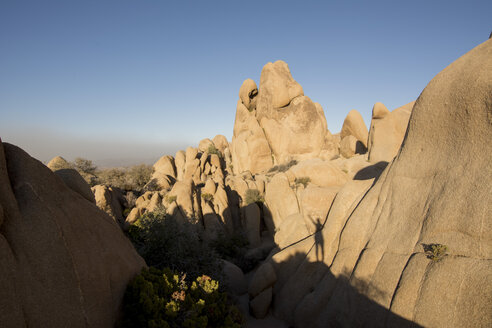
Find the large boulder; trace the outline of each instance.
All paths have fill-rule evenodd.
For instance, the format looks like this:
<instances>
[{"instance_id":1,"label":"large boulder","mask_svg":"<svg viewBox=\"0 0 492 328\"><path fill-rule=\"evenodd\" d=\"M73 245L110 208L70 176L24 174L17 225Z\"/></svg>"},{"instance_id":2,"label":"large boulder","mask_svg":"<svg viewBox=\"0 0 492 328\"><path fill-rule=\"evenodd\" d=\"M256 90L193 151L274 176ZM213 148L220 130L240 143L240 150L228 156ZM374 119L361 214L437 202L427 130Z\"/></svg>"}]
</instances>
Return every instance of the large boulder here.
<instances>
[{"instance_id":1,"label":"large boulder","mask_svg":"<svg viewBox=\"0 0 492 328\"><path fill-rule=\"evenodd\" d=\"M291 159L299 159L315 157L325 148L326 122L323 111L307 97L303 95L302 87L293 79L286 63L282 61L265 64L261 74L256 113L256 118L263 130L273 153L276 163L287 162Z\"/></svg>"},{"instance_id":2,"label":"large boulder","mask_svg":"<svg viewBox=\"0 0 492 328\"><path fill-rule=\"evenodd\" d=\"M37 326L42 327L113 327L117 321L127 283L146 265L119 227L110 217L80 195L69 188L45 166L17 147L0 142L0 256L2 263L0 267L0 322L3 327Z\"/></svg>"},{"instance_id":3,"label":"large boulder","mask_svg":"<svg viewBox=\"0 0 492 328\"><path fill-rule=\"evenodd\" d=\"M169 155L163 155L153 166L153 172L151 177L151 181L153 181L161 189L167 189L171 187L173 182L176 180L177 175L176 168L173 157Z\"/></svg>"},{"instance_id":4,"label":"large boulder","mask_svg":"<svg viewBox=\"0 0 492 328\"><path fill-rule=\"evenodd\" d=\"M342 140L348 136L353 136L367 149L368 131L361 114L356 110L351 110L346 117L343 124L340 134Z\"/></svg>"},{"instance_id":5,"label":"large boulder","mask_svg":"<svg viewBox=\"0 0 492 328\"><path fill-rule=\"evenodd\" d=\"M259 173L268 170L273 164L272 153L264 132L256 119L255 111L251 112L247 109L240 99L237 104L236 116L235 120L232 140L230 149L232 158L233 172L237 174L247 171L254 173Z\"/></svg>"},{"instance_id":6,"label":"large boulder","mask_svg":"<svg viewBox=\"0 0 492 328\"><path fill-rule=\"evenodd\" d=\"M475 48L438 74L423 91L414 106L405 139L397 156L368 191L356 188L342 204L352 204L339 207L339 193L334 202L323 231L273 256L271 262L278 277L274 287L274 313L292 325L300 327L363 326L487 327L492 325L492 286L489 282L492 277L492 227L490 219L492 212L492 167L489 162L492 148L492 39ZM371 184L371 180L353 180L353 184ZM336 208L347 209L337 213L332 225L332 212ZM323 251L322 260L318 255L319 250Z\"/></svg>"},{"instance_id":7,"label":"large boulder","mask_svg":"<svg viewBox=\"0 0 492 328\"><path fill-rule=\"evenodd\" d=\"M256 97L258 93L258 91L256 83L251 79L246 79L241 86L239 93L239 97L241 101L248 110L251 111L255 109L256 107Z\"/></svg>"},{"instance_id":8,"label":"large boulder","mask_svg":"<svg viewBox=\"0 0 492 328\"><path fill-rule=\"evenodd\" d=\"M265 202L271 213L274 228L280 227L282 221L290 215L295 214L300 212L296 195L294 191L290 186L288 178L285 173L279 173L273 177L271 181L266 185Z\"/></svg>"},{"instance_id":9,"label":"large boulder","mask_svg":"<svg viewBox=\"0 0 492 328\"><path fill-rule=\"evenodd\" d=\"M368 138L368 159L373 163L384 161L389 162L395 157L401 145L407 128L410 115L415 102L412 102L389 112L383 104L377 103L374 105L370 130Z\"/></svg>"},{"instance_id":10,"label":"large boulder","mask_svg":"<svg viewBox=\"0 0 492 328\"><path fill-rule=\"evenodd\" d=\"M125 220L122 213L123 209L122 203L124 202L123 195L120 190L104 185L97 185L91 188L93 192L96 204L99 208L105 212L117 222L123 224Z\"/></svg>"},{"instance_id":11,"label":"large boulder","mask_svg":"<svg viewBox=\"0 0 492 328\"><path fill-rule=\"evenodd\" d=\"M54 171L55 175L62 179L63 181L69 188L78 193L83 197L93 203L96 203L95 199L90 187L80 174L74 169L58 169L60 170Z\"/></svg>"}]
</instances>

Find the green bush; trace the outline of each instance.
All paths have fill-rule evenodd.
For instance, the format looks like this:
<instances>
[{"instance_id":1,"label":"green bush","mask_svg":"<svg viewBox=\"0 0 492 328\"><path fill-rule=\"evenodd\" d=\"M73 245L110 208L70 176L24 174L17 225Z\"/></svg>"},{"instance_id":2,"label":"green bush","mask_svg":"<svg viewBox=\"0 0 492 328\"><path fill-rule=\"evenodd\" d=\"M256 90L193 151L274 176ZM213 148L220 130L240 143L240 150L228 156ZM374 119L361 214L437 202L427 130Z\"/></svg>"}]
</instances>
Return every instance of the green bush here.
<instances>
[{"instance_id":1,"label":"green bush","mask_svg":"<svg viewBox=\"0 0 492 328\"><path fill-rule=\"evenodd\" d=\"M170 204L176 201L177 200L177 196L175 195L166 195L165 197L165 201Z\"/></svg>"},{"instance_id":2,"label":"green bush","mask_svg":"<svg viewBox=\"0 0 492 328\"><path fill-rule=\"evenodd\" d=\"M244 200L247 205L253 203L263 203L264 201L264 199L259 190L255 189L247 189L245 195L245 200Z\"/></svg>"},{"instance_id":3,"label":"green bush","mask_svg":"<svg viewBox=\"0 0 492 328\"><path fill-rule=\"evenodd\" d=\"M113 168L101 170L96 171L97 181L98 183L122 189L127 190L143 191L144 186L148 183L151 177L152 173L152 166L143 164L139 165L135 165L127 168Z\"/></svg>"},{"instance_id":4,"label":"green bush","mask_svg":"<svg viewBox=\"0 0 492 328\"><path fill-rule=\"evenodd\" d=\"M230 301L225 293L219 292L218 287L218 282L205 275L198 276L192 283L187 283L184 275L180 275L167 268L160 270L152 267L148 270L144 270L130 282L125 293L123 309L124 316L123 327L167 327L171 328L184 327L241 327L242 318L240 312Z\"/></svg>"},{"instance_id":5,"label":"green bush","mask_svg":"<svg viewBox=\"0 0 492 328\"><path fill-rule=\"evenodd\" d=\"M221 152L216 148L214 144L210 144L207 150L208 154L215 154L219 156L219 158L222 158L223 156Z\"/></svg>"},{"instance_id":6,"label":"green bush","mask_svg":"<svg viewBox=\"0 0 492 328\"><path fill-rule=\"evenodd\" d=\"M186 273L190 279L194 279L202 274L206 274L220 280L222 277L222 267L220 259L210 246L203 241L201 229L199 225L186 221L178 221L172 216L166 214L164 209L145 214L129 227L128 234L137 251L145 260L148 265L156 267L160 269L167 267L177 271Z\"/></svg>"},{"instance_id":7,"label":"green bush","mask_svg":"<svg viewBox=\"0 0 492 328\"><path fill-rule=\"evenodd\" d=\"M281 172L285 172L290 168L298 163L298 161L296 160L292 160L287 163L276 165L269 169L268 172L268 173Z\"/></svg>"},{"instance_id":8,"label":"green bush","mask_svg":"<svg viewBox=\"0 0 492 328\"><path fill-rule=\"evenodd\" d=\"M202 196L201 197L207 202L213 201L213 195L209 193L204 193L200 195Z\"/></svg>"},{"instance_id":9,"label":"green bush","mask_svg":"<svg viewBox=\"0 0 492 328\"><path fill-rule=\"evenodd\" d=\"M300 185L303 185L305 189L306 188L308 184L311 180L309 177L297 177L299 178L295 178L294 184L295 182L296 187Z\"/></svg>"},{"instance_id":10,"label":"green bush","mask_svg":"<svg viewBox=\"0 0 492 328\"><path fill-rule=\"evenodd\" d=\"M438 244L430 244L428 245L424 245L424 249L426 253L428 258L432 260L433 262L437 262L441 260L443 257L447 255L446 253L448 249L446 245Z\"/></svg>"}]
</instances>

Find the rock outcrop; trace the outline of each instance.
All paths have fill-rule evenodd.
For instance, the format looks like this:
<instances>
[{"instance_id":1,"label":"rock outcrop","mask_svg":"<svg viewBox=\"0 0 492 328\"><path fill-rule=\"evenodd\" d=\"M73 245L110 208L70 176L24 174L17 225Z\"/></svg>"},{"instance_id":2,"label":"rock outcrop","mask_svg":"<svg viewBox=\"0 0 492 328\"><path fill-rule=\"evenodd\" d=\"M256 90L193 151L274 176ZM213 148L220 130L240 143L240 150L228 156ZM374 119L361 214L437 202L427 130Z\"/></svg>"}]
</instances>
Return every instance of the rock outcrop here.
<instances>
[{"instance_id":1,"label":"rock outcrop","mask_svg":"<svg viewBox=\"0 0 492 328\"><path fill-rule=\"evenodd\" d=\"M257 105L257 120L264 131L269 144L272 150L276 163L283 163L293 159L301 159L315 157L325 148L326 126L326 120L322 111L308 97L304 96L303 89L292 77L286 63L282 61L265 64L261 74Z\"/></svg>"},{"instance_id":2,"label":"rock outcrop","mask_svg":"<svg viewBox=\"0 0 492 328\"><path fill-rule=\"evenodd\" d=\"M407 128L410 115L415 102L411 102L390 112L387 109L382 103L376 103L373 108L372 118L370 130L368 137L368 159L373 163L384 161L389 162L395 157L402 143Z\"/></svg>"},{"instance_id":3,"label":"rock outcrop","mask_svg":"<svg viewBox=\"0 0 492 328\"><path fill-rule=\"evenodd\" d=\"M60 169L55 171L54 170L55 175L62 179L65 184L71 189L76 192L89 201L93 203L96 203L94 195L92 192L90 187L80 174L74 169Z\"/></svg>"},{"instance_id":4,"label":"rock outcrop","mask_svg":"<svg viewBox=\"0 0 492 328\"><path fill-rule=\"evenodd\" d=\"M233 138L231 144L231 152L233 171L236 175L248 171L254 174L265 172L275 164L282 164L294 159L306 159L316 157L323 157L328 159L339 152L331 134L328 130L323 110L320 105L304 95L302 87L293 79L286 63L281 61L264 65L260 80L260 88L257 89L255 82L250 79L245 80L240 90L236 113Z\"/></svg>"},{"instance_id":5,"label":"rock outcrop","mask_svg":"<svg viewBox=\"0 0 492 328\"><path fill-rule=\"evenodd\" d=\"M118 226L109 216L79 194L68 187L45 166L17 147L0 141L0 259L0 324L5 327L37 326L42 327L111 327L116 323L127 282L146 265Z\"/></svg>"},{"instance_id":6,"label":"rock outcrop","mask_svg":"<svg viewBox=\"0 0 492 328\"><path fill-rule=\"evenodd\" d=\"M492 147L492 40L488 40L460 58L436 76L428 85L415 103L403 143L395 158L378 179L354 180L346 184L336 196L323 229L319 232L275 254L264 264L274 269L276 278L273 284L260 279L254 279L256 293L273 290L271 304L275 315L296 327L363 326L487 327L492 325L492 284L492 229L490 218L492 207L490 154ZM254 303L260 316L266 313L265 305L271 299L266 296ZM393 114L375 106L373 117L381 121ZM432 251L432 246L446 245L440 252ZM385 156L372 161L392 160Z\"/></svg>"}]
</instances>

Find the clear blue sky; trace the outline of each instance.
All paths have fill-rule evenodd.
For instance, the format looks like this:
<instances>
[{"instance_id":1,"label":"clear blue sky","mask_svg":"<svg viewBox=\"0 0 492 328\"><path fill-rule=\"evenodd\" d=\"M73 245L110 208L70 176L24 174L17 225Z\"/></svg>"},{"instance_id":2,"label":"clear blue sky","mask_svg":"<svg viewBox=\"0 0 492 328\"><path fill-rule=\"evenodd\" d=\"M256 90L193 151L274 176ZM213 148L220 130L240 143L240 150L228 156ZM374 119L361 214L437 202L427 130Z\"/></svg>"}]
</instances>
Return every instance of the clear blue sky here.
<instances>
[{"instance_id":1,"label":"clear blue sky","mask_svg":"<svg viewBox=\"0 0 492 328\"><path fill-rule=\"evenodd\" d=\"M200 139L222 133L231 140L239 87L244 79L253 78L258 84L262 67L268 62L282 59L288 63L294 78L303 86L305 94L323 106L330 131L339 132L345 115L352 109L359 110L369 126L372 105L379 100L392 109L414 100L433 76L463 54L487 39L492 28L492 1L268 1L138 1L114 0L46 1L0 0L0 135L4 141L15 143L43 162L58 154L70 159L79 156L95 159L149 159L197 144Z\"/></svg>"}]
</instances>

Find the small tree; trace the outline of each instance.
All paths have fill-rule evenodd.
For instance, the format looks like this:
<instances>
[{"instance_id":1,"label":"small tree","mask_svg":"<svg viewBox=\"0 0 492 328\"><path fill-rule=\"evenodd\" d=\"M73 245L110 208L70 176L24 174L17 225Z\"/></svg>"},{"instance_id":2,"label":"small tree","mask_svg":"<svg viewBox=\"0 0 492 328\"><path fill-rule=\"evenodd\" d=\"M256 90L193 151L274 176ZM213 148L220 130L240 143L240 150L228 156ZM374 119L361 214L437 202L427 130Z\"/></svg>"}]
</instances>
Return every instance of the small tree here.
<instances>
[{"instance_id":1,"label":"small tree","mask_svg":"<svg viewBox=\"0 0 492 328\"><path fill-rule=\"evenodd\" d=\"M93 163L91 160L86 159L78 157L74 160L73 164L74 168L81 173L91 174L95 174L97 168Z\"/></svg>"}]
</instances>

